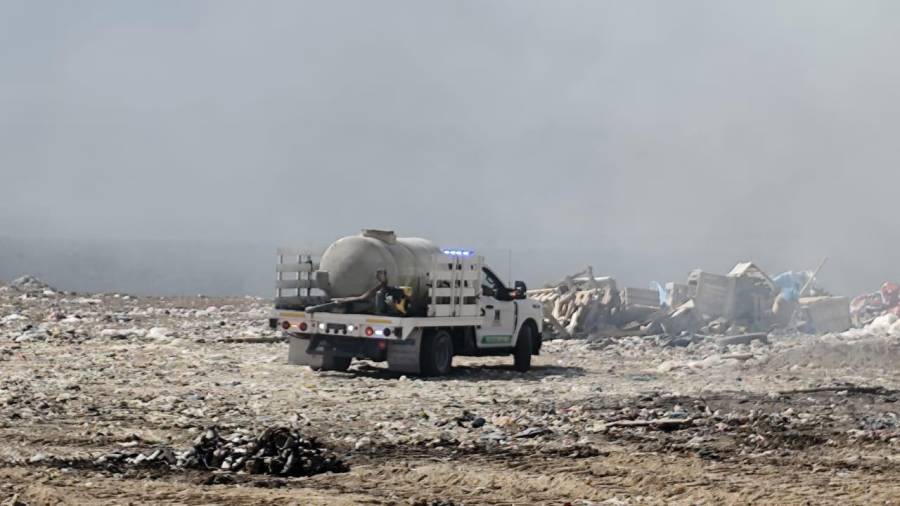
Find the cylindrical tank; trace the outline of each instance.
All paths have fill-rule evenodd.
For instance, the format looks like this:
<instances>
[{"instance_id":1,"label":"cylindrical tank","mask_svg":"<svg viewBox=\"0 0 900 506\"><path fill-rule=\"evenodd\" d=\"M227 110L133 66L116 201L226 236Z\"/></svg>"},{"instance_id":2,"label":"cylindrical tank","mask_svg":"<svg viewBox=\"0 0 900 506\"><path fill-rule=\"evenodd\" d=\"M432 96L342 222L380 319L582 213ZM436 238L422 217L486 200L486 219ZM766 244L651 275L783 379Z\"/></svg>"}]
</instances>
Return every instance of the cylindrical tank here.
<instances>
[{"instance_id":1,"label":"cylindrical tank","mask_svg":"<svg viewBox=\"0 0 900 506\"><path fill-rule=\"evenodd\" d=\"M388 285L396 287L407 286L413 288L410 303L410 312L414 314L425 309L427 296L426 276L431 266L432 256L441 253L440 249L430 241L419 238L397 238L393 231L363 230L361 234L342 238L330 245L322 255L319 269L328 273L329 286L328 295L333 298L351 297L360 295L376 285L376 271L383 270L387 272Z\"/></svg>"}]
</instances>

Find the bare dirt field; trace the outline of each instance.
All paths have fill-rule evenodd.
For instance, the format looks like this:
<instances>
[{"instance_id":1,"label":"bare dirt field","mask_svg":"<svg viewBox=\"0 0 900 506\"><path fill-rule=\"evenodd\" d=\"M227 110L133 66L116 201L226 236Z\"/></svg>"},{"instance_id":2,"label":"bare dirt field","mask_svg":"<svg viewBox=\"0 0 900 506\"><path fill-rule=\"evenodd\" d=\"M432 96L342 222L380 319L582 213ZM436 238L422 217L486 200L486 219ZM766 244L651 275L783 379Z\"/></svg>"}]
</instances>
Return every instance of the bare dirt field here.
<instances>
[{"instance_id":1,"label":"bare dirt field","mask_svg":"<svg viewBox=\"0 0 900 506\"><path fill-rule=\"evenodd\" d=\"M510 358L458 359L450 377L425 379L394 374L373 363L355 362L348 373L320 372L286 364L287 344L233 341L277 336L266 328L267 301L253 298L144 298L1 289L0 303L0 504L185 504L890 504L900 502L898 403L900 345L895 338L877 335L771 336L768 344L725 346L705 342L677 348L655 338L625 338L612 342L548 341L531 372L513 372ZM290 477L110 461L109 455L149 454L161 446L184 450L209 426L225 434L285 425L317 438L349 466L349 472Z\"/></svg>"}]
</instances>

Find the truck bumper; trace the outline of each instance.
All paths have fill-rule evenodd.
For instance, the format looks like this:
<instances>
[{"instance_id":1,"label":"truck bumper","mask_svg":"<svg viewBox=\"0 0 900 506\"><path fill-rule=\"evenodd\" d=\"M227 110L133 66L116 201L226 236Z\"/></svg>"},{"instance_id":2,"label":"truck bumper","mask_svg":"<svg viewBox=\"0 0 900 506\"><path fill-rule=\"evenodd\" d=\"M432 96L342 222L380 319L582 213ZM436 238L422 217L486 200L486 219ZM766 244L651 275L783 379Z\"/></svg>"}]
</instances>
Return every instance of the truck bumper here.
<instances>
[{"instance_id":1,"label":"truck bumper","mask_svg":"<svg viewBox=\"0 0 900 506\"><path fill-rule=\"evenodd\" d=\"M420 331L414 331L407 339L395 340L333 336L320 334L299 336L295 334L289 335L289 350L288 363L295 365L304 365L317 369L322 368L325 352L340 357L360 358L375 361L387 361L389 370L413 374L421 373L419 363L421 342Z\"/></svg>"}]
</instances>

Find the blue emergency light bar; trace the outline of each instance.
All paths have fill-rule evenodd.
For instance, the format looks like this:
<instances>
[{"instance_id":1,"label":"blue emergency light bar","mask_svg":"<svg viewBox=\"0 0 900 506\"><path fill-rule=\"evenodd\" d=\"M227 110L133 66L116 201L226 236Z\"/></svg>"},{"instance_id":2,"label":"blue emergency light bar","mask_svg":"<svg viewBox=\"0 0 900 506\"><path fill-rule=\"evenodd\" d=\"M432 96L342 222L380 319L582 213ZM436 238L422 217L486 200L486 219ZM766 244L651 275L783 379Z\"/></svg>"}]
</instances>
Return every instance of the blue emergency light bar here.
<instances>
[{"instance_id":1,"label":"blue emergency light bar","mask_svg":"<svg viewBox=\"0 0 900 506\"><path fill-rule=\"evenodd\" d=\"M443 254L453 256L466 256L464 257L472 256L476 253L472 250L450 249L442 249Z\"/></svg>"}]
</instances>

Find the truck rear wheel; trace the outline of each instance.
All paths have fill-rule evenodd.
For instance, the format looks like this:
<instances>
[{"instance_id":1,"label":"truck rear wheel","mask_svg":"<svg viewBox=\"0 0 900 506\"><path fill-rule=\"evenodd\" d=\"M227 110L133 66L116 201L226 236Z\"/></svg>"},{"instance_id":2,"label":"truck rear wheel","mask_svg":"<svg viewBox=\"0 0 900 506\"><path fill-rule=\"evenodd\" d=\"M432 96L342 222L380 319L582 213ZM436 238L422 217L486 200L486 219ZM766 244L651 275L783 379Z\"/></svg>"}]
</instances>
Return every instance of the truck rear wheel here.
<instances>
[{"instance_id":1,"label":"truck rear wheel","mask_svg":"<svg viewBox=\"0 0 900 506\"><path fill-rule=\"evenodd\" d=\"M320 370L327 371L346 371L350 366L352 359L351 357L340 357L336 356L331 353L326 351L323 356L322 365Z\"/></svg>"},{"instance_id":2,"label":"truck rear wheel","mask_svg":"<svg viewBox=\"0 0 900 506\"><path fill-rule=\"evenodd\" d=\"M433 334L425 336L422 344L420 358L420 369L423 374L427 376L440 376L448 374L452 366L453 348L452 336L445 330L439 330Z\"/></svg>"},{"instance_id":3,"label":"truck rear wheel","mask_svg":"<svg viewBox=\"0 0 900 506\"><path fill-rule=\"evenodd\" d=\"M529 371L531 364L531 359L533 348L533 334L531 326L526 323L521 328L519 332L513 353L514 359L514 367L517 371L524 372Z\"/></svg>"}]
</instances>

